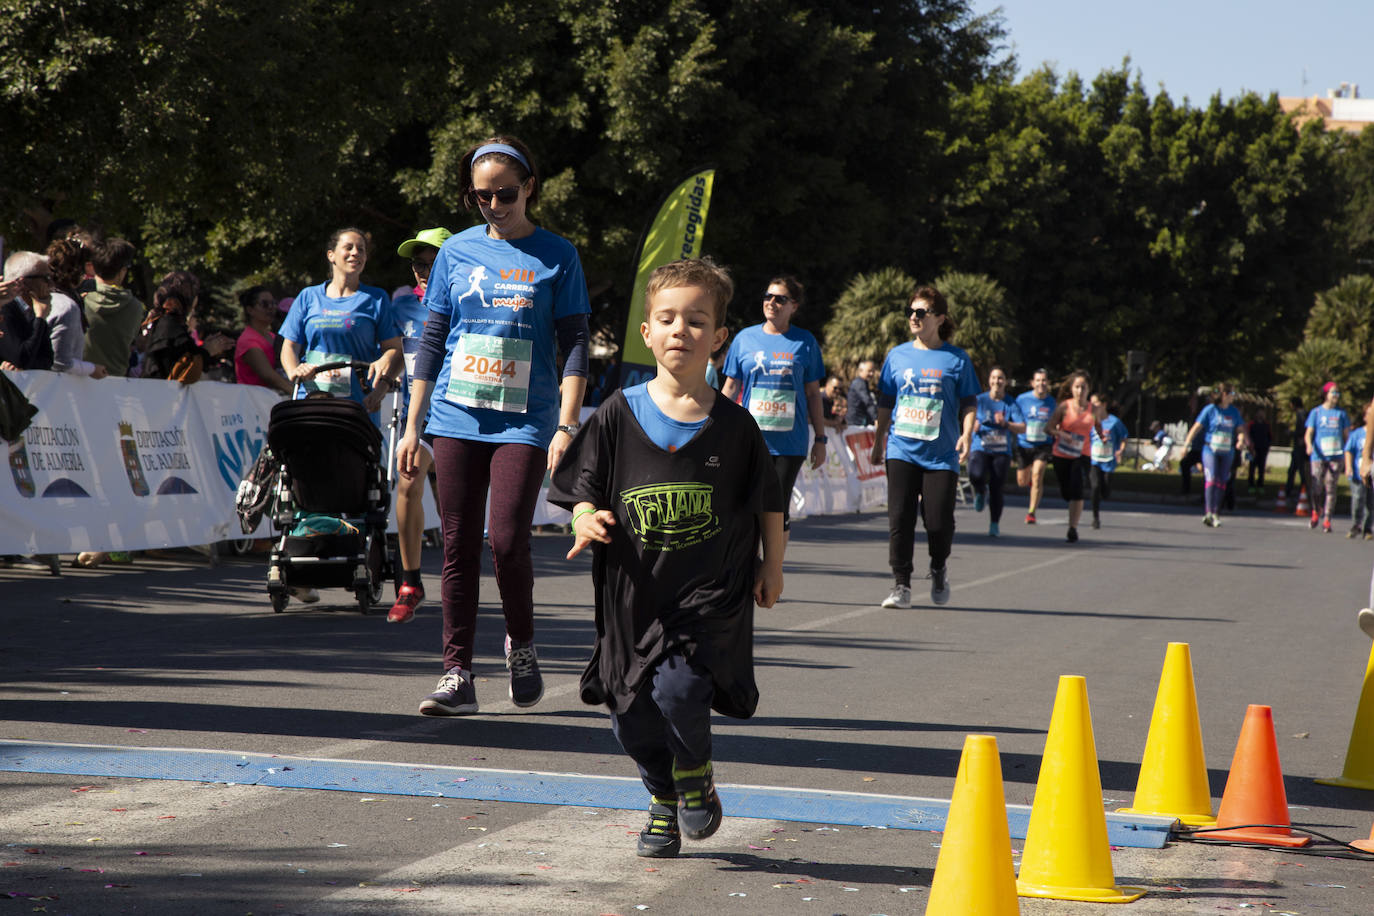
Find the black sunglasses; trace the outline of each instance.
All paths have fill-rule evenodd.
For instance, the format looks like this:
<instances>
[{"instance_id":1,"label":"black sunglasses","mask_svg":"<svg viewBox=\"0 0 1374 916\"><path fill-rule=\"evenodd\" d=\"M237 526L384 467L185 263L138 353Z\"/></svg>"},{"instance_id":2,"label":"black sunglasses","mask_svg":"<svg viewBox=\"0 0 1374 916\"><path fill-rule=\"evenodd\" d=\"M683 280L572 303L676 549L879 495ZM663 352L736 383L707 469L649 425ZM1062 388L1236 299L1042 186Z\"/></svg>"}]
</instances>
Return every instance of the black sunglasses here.
<instances>
[{"instance_id":1,"label":"black sunglasses","mask_svg":"<svg viewBox=\"0 0 1374 916\"><path fill-rule=\"evenodd\" d=\"M915 308L909 310L908 313L909 318L919 321L924 319L928 315L933 314L933 311L923 308Z\"/></svg>"},{"instance_id":2,"label":"black sunglasses","mask_svg":"<svg viewBox=\"0 0 1374 916\"><path fill-rule=\"evenodd\" d=\"M520 190L519 186L509 186L493 190L473 188L472 192L482 204L489 205L494 198L502 204L507 205L514 203L518 198Z\"/></svg>"},{"instance_id":3,"label":"black sunglasses","mask_svg":"<svg viewBox=\"0 0 1374 916\"><path fill-rule=\"evenodd\" d=\"M782 305L788 304L794 301L793 297L783 294L770 293L765 294L763 298L763 302L775 301Z\"/></svg>"}]
</instances>

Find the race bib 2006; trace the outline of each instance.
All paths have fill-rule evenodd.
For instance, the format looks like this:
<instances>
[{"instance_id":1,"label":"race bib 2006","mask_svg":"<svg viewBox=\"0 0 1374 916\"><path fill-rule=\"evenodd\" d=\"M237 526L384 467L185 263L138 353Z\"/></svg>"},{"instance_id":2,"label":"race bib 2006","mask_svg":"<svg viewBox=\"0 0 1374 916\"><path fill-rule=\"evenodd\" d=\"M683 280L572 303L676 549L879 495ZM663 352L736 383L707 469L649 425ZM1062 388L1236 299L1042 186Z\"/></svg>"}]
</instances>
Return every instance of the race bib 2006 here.
<instances>
[{"instance_id":1,"label":"race bib 2006","mask_svg":"<svg viewBox=\"0 0 1374 916\"><path fill-rule=\"evenodd\" d=\"M893 432L897 435L906 438L927 441L935 440L939 436L943 401L938 398L920 395L905 395L898 398L893 427Z\"/></svg>"}]
</instances>

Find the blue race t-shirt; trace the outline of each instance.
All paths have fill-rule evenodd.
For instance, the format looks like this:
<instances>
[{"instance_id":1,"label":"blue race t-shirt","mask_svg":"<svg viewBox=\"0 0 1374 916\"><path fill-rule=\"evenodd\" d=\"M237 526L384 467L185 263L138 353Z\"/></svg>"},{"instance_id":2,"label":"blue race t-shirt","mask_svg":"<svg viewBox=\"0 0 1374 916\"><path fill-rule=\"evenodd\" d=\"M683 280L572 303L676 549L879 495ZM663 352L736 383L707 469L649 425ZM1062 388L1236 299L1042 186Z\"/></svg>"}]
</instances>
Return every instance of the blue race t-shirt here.
<instances>
[{"instance_id":1,"label":"blue race t-shirt","mask_svg":"<svg viewBox=\"0 0 1374 916\"><path fill-rule=\"evenodd\" d=\"M1346 439L1344 451L1350 455L1352 466L1357 477L1360 460L1366 437L1366 427L1362 426L1353 430Z\"/></svg>"},{"instance_id":2,"label":"blue race t-shirt","mask_svg":"<svg viewBox=\"0 0 1374 916\"><path fill-rule=\"evenodd\" d=\"M1305 428L1314 430L1313 452L1311 456L1313 460L1338 460L1341 456L1342 447L1351 425L1347 413L1341 408L1329 409L1319 405L1311 410L1306 421Z\"/></svg>"},{"instance_id":3,"label":"blue race t-shirt","mask_svg":"<svg viewBox=\"0 0 1374 916\"><path fill-rule=\"evenodd\" d=\"M326 294L327 283L304 288L296 297L280 330L281 337L295 343L301 363L314 364L342 361L375 362L381 355L381 342L401 335L388 294L378 288L362 285L354 295L335 299ZM357 374L346 368L318 374L295 388L298 399L318 390L362 403L363 395Z\"/></svg>"},{"instance_id":4,"label":"blue race t-shirt","mask_svg":"<svg viewBox=\"0 0 1374 916\"><path fill-rule=\"evenodd\" d=\"M445 355L435 383L426 432L433 435L498 443L515 442L546 448L556 428L559 406L559 382L556 365L555 320L591 312L586 283L578 254L570 242L539 227L529 236L512 240L491 238L484 223L452 236L442 246L432 268L423 304L430 310L450 317L450 328Z\"/></svg>"},{"instance_id":5,"label":"blue race t-shirt","mask_svg":"<svg viewBox=\"0 0 1374 916\"><path fill-rule=\"evenodd\" d=\"M1045 428L1056 407L1056 400L1051 396L1040 398L1036 397L1033 391L1027 391L1018 396L1015 402L1021 413L1026 426L1025 431L1017 435L1017 442L1020 447L1027 448L1049 444L1050 438Z\"/></svg>"},{"instance_id":6,"label":"blue race t-shirt","mask_svg":"<svg viewBox=\"0 0 1374 916\"><path fill-rule=\"evenodd\" d=\"M678 421L666 415L653 400L645 382L622 390L636 420L651 441L660 448L671 453L685 445L700 431L707 418L690 422Z\"/></svg>"},{"instance_id":7,"label":"blue race t-shirt","mask_svg":"<svg viewBox=\"0 0 1374 916\"><path fill-rule=\"evenodd\" d=\"M981 389L966 351L947 343L934 350L921 349L909 342L893 348L884 361L878 387L883 403L895 402L886 447L887 458L907 461L929 470L959 470L959 459L956 447L960 432L959 405L961 400L976 397Z\"/></svg>"},{"instance_id":8,"label":"blue race t-shirt","mask_svg":"<svg viewBox=\"0 0 1374 916\"><path fill-rule=\"evenodd\" d=\"M1123 422L1115 415L1109 414L1102 422L1103 431L1106 435L1106 439L1099 437L1095 428L1091 431L1090 454L1092 464L1109 473L1117 468L1116 453L1128 437L1128 432Z\"/></svg>"},{"instance_id":9,"label":"blue race t-shirt","mask_svg":"<svg viewBox=\"0 0 1374 916\"><path fill-rule=\"evenodd\" d=\"M771 454L795 456L809 454L811 446L808 405L805 389L807 383L824 381L825 371L819 345L811 332L792 326L781 334L769 334L762 324L742 329L735 337L726 356L723 371L725 377L738 380L742 386L738 402L747 408L762 431Z\"/></svg>"},{"instance_id":10,"label":"blue race t-shirt","mask_svg":"<svg viewBox=\"0 0 1374 916\"><path fill-rule=\"evenodd\" d=\"M1005 398L999 400L993 398L989 391L978 394L977 405L977 419L979 424L974 433L971 450L986 452L992 454L1011 454L1012 436L1007 424L1023 422L1020 411L1015 402ZM1003 415L1001 422L997 424L995 415L1000 411Z\"/></svg>"},{"instance_id":11,"label":"blue race t-shirt","mask_svg":"<svg viewBox=\"0 0 1374 916\"><path fill-rule=\"evenodd\" d=\"M403 398L402 421L407 417L410 400L410 382L414 375L414 366L428 311L424 306L420 297L414 291L397 296L393 301L393 309L401 330L404 362L404 376L401 382Z\"/></svg>"},{"instance_id":12,"label":"blue race t-shirt","mask_svg":"<svg viewBox=\"0 0 1374 916\"><path fill-rule=\"evenodd\" d=\"M1237 431L1243 426L1243 419L1238 408L1233 405L1223 409L1209 403L1199 414L1195 422L1202 426L1203 452L1215 455L1231 454L1235 451Z\"/></svg>"}]
</instances>

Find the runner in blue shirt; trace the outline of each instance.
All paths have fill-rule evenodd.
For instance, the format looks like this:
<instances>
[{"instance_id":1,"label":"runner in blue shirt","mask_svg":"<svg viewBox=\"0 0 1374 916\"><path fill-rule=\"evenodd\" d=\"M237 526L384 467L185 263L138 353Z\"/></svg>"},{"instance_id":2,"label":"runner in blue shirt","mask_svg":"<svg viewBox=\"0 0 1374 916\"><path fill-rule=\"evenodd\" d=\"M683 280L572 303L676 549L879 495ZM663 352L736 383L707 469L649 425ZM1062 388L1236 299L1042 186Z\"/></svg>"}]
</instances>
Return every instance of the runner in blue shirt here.
<instances>
[{"instance_id":1,"label":"runner in blue shirt","mask_svg":"<svg viewBox=\"0 0 1374 916\"><path fill-rule=\"evenodd\" d=\"M421 544L424 527L423 486L433 462L433 455L423 436L416 454L415 473L409 477L401 476L397 488L396 511L401 572L396 599L387 617L388 623L406 623L414 619L416 610L426 595L421 576ZM410 401L409 381L413 376L416 357L428 313L422 302L430 271L441 246L452 234L447 228L438 227L421 231L398 246L397 254L408 259L415 283L412 290L395 298L393 304L402 332L405 375L401 436Z\"/></svg>"},{"instance_id":2,"label":"runner in blue shirt","mask_svg":"<svg viewBox=\"0 0 1374 916\"><path fill-rule=\"evenodd\" d=\"M368 240L361 229L340 229L331 236L326 256L331 266L331 280L300 290L280 331L283 343L280 363L288 379L297 384L296 398L320 392L357 401L373 416L374 423L379 422L377 411L385 394L397 385L401 362L401 338L389 298L383 290L359 283L368 257ZM359 380L349 368L317 372L316 365L340 361L361 361L370 363L367 376L373 390L364 398Z\"/></svg>"},{"instance_id":3,"label":"runner in blue shirt","mask_svg":"<svg viewBox=\"0 0 1374 916\"><path fill-rule=\"evenodd\" d=\"M1053 443L1046 429L1057 405L1054 397L1049 394L1048 372L1042 368L1034 371L1031 381L1031 390L1023 393L1016 398L1016 404L1021 413L1025 428L1017 437L1018 486L1029 489L1029 504L1025 524L1035 524L1037 509L1043 495L1043 483L1046 467L1050 463Z\"/></svg>"},{"instance_id":4,"label":"runner in blue shirt","mask_svg":"<svg viewBox=\"0 0 1374 916\"><path fill-rule=\"evenodd\" d=\"M1091 503L1092 513L1092 528L1100 529L1100 506L1103 498L1110 499L1111 487L1110 476L1122 458L1128 435L1125 425L1114 412L1116 405L1111 403L1101 394L1093 393L1090 397L1091 403L1106 414L1102 427L1105 439L1094 428L1091 434L1091 469L1090 476L1092 491Z\"/></svg>"},{"instance_id":5,"label":"runner in blue shirt","mask_svg":"<svg viewBox=\"0 0 1374 916\"><path fill-rule=\"evenodd\" d=\"M1367 540L1374 540L1374 505L1371 505L1371 484L1369 479L1359 473L1359 464L1365 441L1367 427L1362 425L1351 432L1347 438L1344 449L1345 472L1350 483L1352 507L1352 527L1346 536L1351 539L1362 536Z\"/></svg>"},{"instance_id":6,"label":"runner in blue shirt","mask_svg":"<svg viewBox=\"0 0 1374 916\"><path fill-rule=\"evenodd\" d=\"M537 202L542 183L529 148L512 137L493 137L471 148L460 161L460 186L465 207L479 209L484 221L445 240L435 260L423 302L429 311L416 361L406 432L398 450L398 469L404 477L418 474L421 428L432 439L444 539L442 594L444 676L420 705L422 715L468 715L478 710L472 672L487 495L490 489L489 539L506 628L506 666L510 676L509 695L515 706L532 707L544 694L534 645L533 576L530 543L532 520L545 472L554 468L577 432L587 373L589 296L578 253L570 242L535 225L526 210ZM559 380L556 349L567 355Z\"/></svg>"},{"instance_id":7,"label":"runner in blue shirt","mask_svg":"<svg viewBox=\"0 0 1374 916\"><path fill-rule=\"evenodd\" d=\"M741 330L733 339L724 362L722 394L746 407L759 425L773 458L784 498L784 538L790 536L790 498L803 462L809 453L813 469L825 461L826 439L820 386L826 374L819 345L812 333L791 325L792 317L804 301L804 286L794 277L786 275L772 278L762 301L764 322Z\"/></svg>"},{"instance_id":8,"label":"runner in blue shirt","mask_svg":"<svg viewBox=\"0 0 1374 916\"><path fill-rule=\"evenodd\" d=\"M999 537L999 525L1004 503L1003 490L1012 453L1013 434L1024 432L1025 425L1018 406L1006 397L1007 377L1001 366L993 366L988 373L988 391L979 394L977 399L974 435L968 461L968 474L975 491L974 511L982 511L986 499L990 514L989 537Z\"/></svg>"},{"instance_id":9,"label":"runner in blue shirt","mask_svg":"<svg viewBox=\"0 0 1374 916\"><path fill-rule=\"evenodd\" d=\"M1219 515L1225 489L1231 478L1232 463L1245 446L1245 429L1243 419L1238 409L1233 406L1234 388L1230 383L1222 382L1214 386L1212 403L1203 408L1185 437L1184 452L1188 453L1198 436L1202 436L1202 460L1205 480L1204 493L1204 526L1221 527Z\"/></svg>"},{"instance_id":10,"label":"runner in blue shirt","mask_svg":"<svg viewBox=\"0 0 1374 916\"><path fill-rule=\"evenodd\" d=\"M1328 381L1323 387L1323 403L1309 412L1306 422L1305 443L1310 456L1312 500L1311 528L1315 529L1320 521L1324 531L1331 532L1337 494L1337 486L1343 463L1342 448L1351 425L1347 413L1338 406L1340 391L1335 381ZM1317 508L1319 495L1324 496L1321 511Z\"/></svg>"},{"instance_id":11,"label":"runner in blue shirt","mask_svg":"<svg viewBox=\"0 0 1374 916\"><path fill-rule=\"evenodd\" d=\"M979 384L967 353L947 342L954 330L945 297L933 287L920 287L911 298L907 312L913 342L894 347L887 355L880 374L876 431L870 459L874 465L884 463L888 488L889 558L895 581L891 594L882 603L882 607L910 607L916 517L919 510L927 533L932 601L939 606L948 603L951 590L945 565L953 547L954 505L960 463L970 454Z\"/></svg>"}]
</instances>

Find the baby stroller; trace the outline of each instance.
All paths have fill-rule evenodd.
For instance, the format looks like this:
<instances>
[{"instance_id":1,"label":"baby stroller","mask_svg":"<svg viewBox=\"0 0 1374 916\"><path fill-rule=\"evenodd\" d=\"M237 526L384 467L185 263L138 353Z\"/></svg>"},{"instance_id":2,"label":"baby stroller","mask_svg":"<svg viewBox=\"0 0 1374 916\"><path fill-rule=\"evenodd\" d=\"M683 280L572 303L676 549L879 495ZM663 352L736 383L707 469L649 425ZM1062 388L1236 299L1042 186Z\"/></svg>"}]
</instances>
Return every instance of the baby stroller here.
<instances>
[{"instance_id":1,"label":"baby stroller","mask_svg":"<svg viewBox=\"0 0 1374 916\"><path fill-rule=\"evenodd\" d=\"M272 519L280 537L270 553L267 585L274 612L284 611L292 588L351 588L364 615L381 599L384 581L394 575L395 566L388 548L386 532L390 503L382 436L362 406L352 400L322 396L278 403L272 408L267 436L268 447L280 465L280 479ZM362 378L369 367L365 362L321 364L320 371L348 367Z\"/></svg>"}]
</instances>

